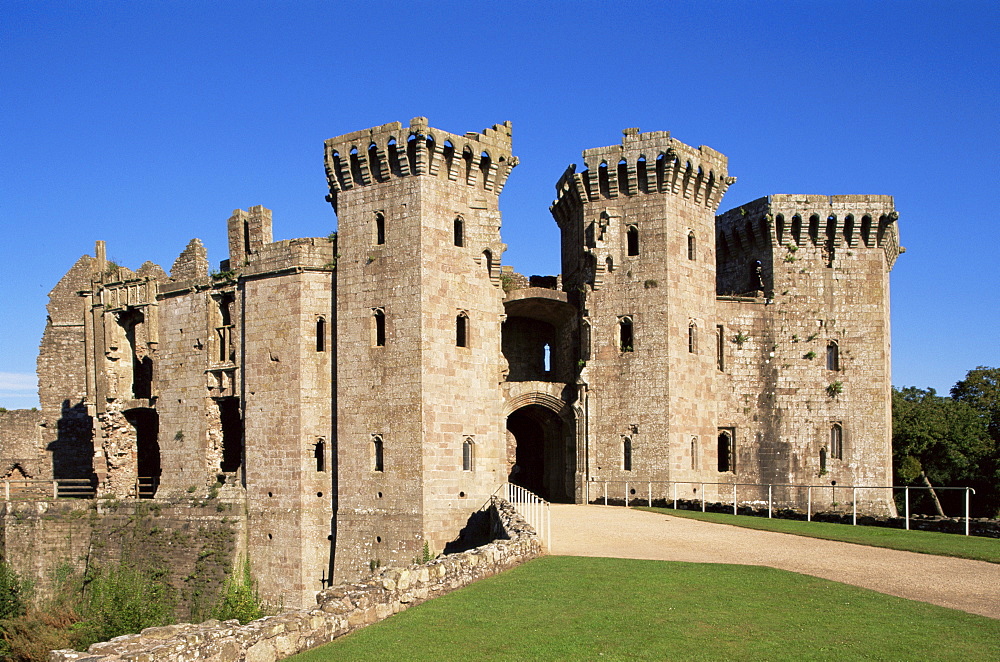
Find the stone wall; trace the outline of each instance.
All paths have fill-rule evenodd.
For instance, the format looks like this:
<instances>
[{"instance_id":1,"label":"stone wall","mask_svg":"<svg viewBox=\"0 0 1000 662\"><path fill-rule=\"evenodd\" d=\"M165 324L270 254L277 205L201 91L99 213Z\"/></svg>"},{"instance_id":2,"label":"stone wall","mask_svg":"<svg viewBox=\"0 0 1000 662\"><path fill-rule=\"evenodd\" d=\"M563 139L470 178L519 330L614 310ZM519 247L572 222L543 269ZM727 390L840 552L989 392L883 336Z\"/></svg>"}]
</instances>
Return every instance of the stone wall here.
<instances>
[{"instance_id":1,"label":"stone wall","mask_svg":"<svg viewBox=\"0 0 1000 662\"><path fill-rule=\"evenodd\" d=\"M386 568L360 583L342 585L320 592L315 608L294 610L241 625L236 621L209 621L199 624L184 624L146 629L140 634L118 637L108 642L94 644L84 653L63 650L50 653L50 662L114 662L127 660L134 662L272 662L326 643L398 612L535 558L541 554L541 545L534 531L506 502L494 497L488 507L496 540L473 550L442 557L421 565Z\"/></svg>"},{"instance_id":2,"label":"stone wall","mask_svg":"<svg viewBox=\"0 0 1000 662\"><path fill-rule=\"evenodd\" d=\"M25 478L36 479L46 477L51 468L50 459L42 443L42 429L43 417L42 412L34 410L0 411L0 478L20 479Z\"/></svg>"}]
</instances>

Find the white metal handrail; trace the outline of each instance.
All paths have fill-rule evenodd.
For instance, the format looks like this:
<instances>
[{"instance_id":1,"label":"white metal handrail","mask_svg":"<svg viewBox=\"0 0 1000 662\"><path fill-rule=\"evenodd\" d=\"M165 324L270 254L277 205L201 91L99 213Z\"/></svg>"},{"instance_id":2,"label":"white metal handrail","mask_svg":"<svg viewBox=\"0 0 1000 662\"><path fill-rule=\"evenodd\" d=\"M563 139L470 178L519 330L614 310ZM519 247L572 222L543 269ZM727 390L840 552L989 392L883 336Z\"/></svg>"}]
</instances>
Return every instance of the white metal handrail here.
<instances>
[{"instance_id":1,"label":"white metal handrail","mask_svg":"<svg viewBox=\"0 0 1000 662\"><path fill-rule=\"evenodd\" d=\"M532 526L543 543L546 550L550 550L551 534L551 520L550 503L544 499L524 488L510 483L505 483L502 487L504 498L513 506L515 510L526 522Z\"/></svg>"},{"instance_id":2,"label":"white metal handrail","mask_svg":"<svg viewBox=\"0 0 1000 662\"><path fill-rule=\"evenodd\" d=\"M767 498L768 518L772 517L774 506L774 487L807 489L807 521L811 521L813 509L813 490L831 490L834 503L837 490L851 490L852 524L857 526L857 495L859 490L889 490L890 501L894 490L904 490L905 498L905 529L910 530L910 490L964 490L964 507L965 535L970 535L970 495L976 493L972 487L881 486L821 485L808 485L784 483L779 484L684 481L615 481L591 479L587 486L587 498L590 502L590 484L602 484L604 505L607 505L609 494L608 486L624 485L623 493L626 507L630 501L643 499L633 487L645 485L647 505L652 506L654 485L665 485L668 489L657 492L665 499L671 498L668 493L672 491L673 509L677 508L678 495L677 490L678 485L700 486L692 492L700 491L701 511L705 512L706 502L704 486L723 486L732 488L732 495L731 499L733 514L737 514L738 502L738 487L767 488Z\"/></svg>"}]
</instances>

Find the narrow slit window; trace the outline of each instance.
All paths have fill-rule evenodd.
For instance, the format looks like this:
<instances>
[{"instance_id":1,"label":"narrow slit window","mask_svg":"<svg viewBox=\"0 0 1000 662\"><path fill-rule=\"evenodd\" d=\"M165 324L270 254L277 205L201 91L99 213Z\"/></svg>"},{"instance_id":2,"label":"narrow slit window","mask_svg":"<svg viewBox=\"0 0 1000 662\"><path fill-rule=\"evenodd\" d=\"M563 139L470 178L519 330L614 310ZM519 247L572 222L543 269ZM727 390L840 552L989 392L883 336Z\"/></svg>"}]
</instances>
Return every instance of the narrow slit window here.
<instances>
[{"instance_id":1,"label":"narrow slit window","mask_svg":"<svg viewBox=\"0 0 1000 662\"><path fill-rule=\"evenodd\" d=\"M717 366L718 370L723 371L725 370L725 339L724 341L725 334L723 325L717 325L716 341L717 351Z\"/></svg>"},{"instance_id":2,"label":"narrow slit window","mask_svg":"<svg viewBox=\"0 0 1000 662\"><path fill-rule=\"evenodd\" d=\"M468 347L468 318L467 314L463 312L456 316L456 347Z\"/></svg>"},{"instance_id":3,"label":"narrow slit window","mask_svg":"<svg viewBox=\"0 0 1000 662\"><path fill-rule=\"evenodd\" d=\"M386 333L385 314L382 309L375 309L373 312L373 325L374 345L378 347L386 346Z\"/></svg>"},{"instance_id":4,"label":"narrow slit window","mask_svg":"<svg viewBox=\"0 0 1000 662\"><path fill-rule=\"evenodd\" d=\"M628 317L624 317L619 320L619 348L621 352L632 352L634 344L634 329L632 319Z\"/></svg>"},{"instance_id":5,"label":"narrow slit window","mask_svg":"<svg viewBox=\"0 0 1000 662\"><path fill-rule=\"evenodd\" d=\"M623 471L632 471L632 466L633 452L632 441L630 437L625 437L623 441Z\"/></svg>"},{"instance_id":6,"label":"narrow slit window","mask_svg":"<svg viewBox=\"0 0 1000 662\"><path fill-rule=\"evenodd\" d=\"M831 426L830 433L830 456L832 459L843 460L843 430L840 424L835 423Z\"/></svg>"},{"instance_id":7,"label":"narrow slit window","mask_svg":"<svg viewBox=\"0 0 1000 662\"><path fill-rule=\"evenodd\" d=\"M463 467L463 471L474 471L474 440L470 437L466 437L463 443L462 451Z\"/></svg>"},{"instance_id":8,"label":"narrow slit window","mask_svg":"<svg viewBox=\"0 0 1000 662\"><path fill-rule=\"evenodd\" d=\"M321 438L314 444L314 457L316 464L316 472L325 472L326 468L325 455L326 457L325 440Z\"/></svg>"},{"instance_id":9,"label":"narrow slit window","mask_svg":"<svg viewBox=\"0 0 1000 662\"><path fill-rule=\"evenodd\" d=\"M382 437L379 435L373 435L371 444L372 450L372 470L375 472L384 472L384 443Z\"/></svg>"},{"instance_id":10,"label":"narrow slit window","mask_svg":"<svg viewBox=\"0 0 1000 662\"><path fill-rule=\"evenodd\" d=\"M692 470L697 470L700 468L698 436L696 436L691 438L690 445L691 467Z\"/></svg>"},{"instance_id":11,"label":"narrow slit window","mask_svg":"<svg viewBox=\"0 0 1000 662\"><path fill-rule=\"evenodd\" d=\"M464 247L465 243L464 236L464 221L461 216L454 219L453 237L454 245L458 247Z\"/></svg>"},{"instance_id":12,"label":"narrow slit window","mask_svg":"<svg viewBox=\"0 0 1000 662\"><path fill-rule=\"evenodd\" d=\"M379 212L375 216L375 241L376 245L385 245L385 218L383 213Z\"/></svg>"},{"instance_id":13,"label":"narrow slit window","mask_svg":"<svg viewBox=\"0 0 1000 662\"><path fill-rule=\"evenodd\" d=\"M819 453L820 473L824 475L827 471L827 448L821 448Z\"/></svg>"},{"instance_id":14,"label":"narrow slit window","mask_svg":"<svg viewBox=\"0 0 1000 662\"><path fill-rule=\"evenodd\" d=\"M695 234L692 230L687 237L687 255L688 259L693 261L696 260L696 238Z\"/></svg>"},{"instance_id":15,"label":"narrow slit window","mask_svg":"<svg viewBox=\"0 0 1000 662\"><path fill-rule=\"evenodd\" d=\"M829 341L827 348L827 369L830 370L836 371L840 370L839 353L839 345L834 341Z\"/></svg>"},{"instance_id":16,"label":"narrow slit window","mask_svg":"<svg viewBox=\"0 0 1000 662\"><path fill-rule=\"evenodd\" d=\"M639 235L638 228L634 225L628 227L627 234L627 254L630 256L639 256Z\"/></svg>"},{"instance_id":17,"label":"narrow slit window","mask_svg":"<svg viewBox=\"0 0 1000 662\"><path fill-rule=\"evenodd\" d=\"M688 349L689 353L696 354L698 349L697 344L697 327L695 323L691 322L688 328Z\"/></svg>"},{"instance_id":18,"label":"narrow slit window","mask_svg":"<svg viewBox=\"0 0 1000 662\"><path fill-rule=\"evenodd\" d=\"M324 352L326 349L326 321L324 317L318 317L316 321L316 352Z\"/></svg>"}]
</instances>

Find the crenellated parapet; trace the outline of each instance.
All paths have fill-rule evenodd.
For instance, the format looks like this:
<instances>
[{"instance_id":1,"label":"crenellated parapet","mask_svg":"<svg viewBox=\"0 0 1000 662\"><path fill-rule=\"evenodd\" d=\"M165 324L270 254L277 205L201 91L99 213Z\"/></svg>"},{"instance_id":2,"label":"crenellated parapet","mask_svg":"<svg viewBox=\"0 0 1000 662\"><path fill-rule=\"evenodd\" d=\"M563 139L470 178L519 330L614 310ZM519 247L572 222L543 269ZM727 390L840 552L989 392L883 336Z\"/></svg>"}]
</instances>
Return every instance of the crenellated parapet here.
<instances>
[{"instance_id":1,"label":"crenellated parapet","mask_svg":"<svg viewBox=\"0 0 1000 662\"><path fill-rule=\"evenodd\" d=\"M885 253L887 267L891 269L898 255L906 250L899 246L897 222L898 214L895 210L892 195L807 195L777 194L750 202L717 216L717 249L720 260L752 252L756 248L773 246L820 247L831 260L837 248L881 248Z\"/></svg>"},{"instance_id":2,"label":"crenellated parapet","mask_svg":"<svg viewBox=\"0 0 1000 662\"><path fill-rule=\"evenodd\" d=\"M557 218L585 203L648 194L668 194L681 197L713 211L717 208L725 191L736 179L727 175L727 157L706 146L694 148L673 138L665 131L640 133L636 127L624 130L622 144L584 150L583 157L585 170L577 173L575 163L566 170L556 185L557 197L551 208Z\"/></svg>"},{"instance_id":3,"label":"crenellated parapet","mask_svg":"<svg viewBox=\"0 0 1000 662\"><path fill-rule=\"evenodd\" d=\"M497 196L502 190L512 169L519 162L511 152L511 123L507 122L484 129L481 133L469 132L461 136L429 127L425 117L412 118L408 128L397 122L347 134L325 141L325 165L330 192L328 199L336 210L338 193L408 176L431 176L477 188Z\"/></svg>"}]
</instances>

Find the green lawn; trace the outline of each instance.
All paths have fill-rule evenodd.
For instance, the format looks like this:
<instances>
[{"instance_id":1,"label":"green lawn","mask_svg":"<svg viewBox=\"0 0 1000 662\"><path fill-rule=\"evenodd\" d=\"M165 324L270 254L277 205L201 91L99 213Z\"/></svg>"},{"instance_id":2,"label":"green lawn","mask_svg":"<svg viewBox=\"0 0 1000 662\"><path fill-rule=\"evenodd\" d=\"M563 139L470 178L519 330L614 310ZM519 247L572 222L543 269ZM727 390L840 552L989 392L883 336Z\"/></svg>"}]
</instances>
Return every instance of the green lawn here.
<instances>
[{"instance_id":1,"label":"green lawn","mask_svg":"<svg viewBox=\"0 0 1000 662\"><path fill-rule=\"evenodd\" d=\"M289 659L299 662L338 660L828 660L858 659L887 660L1000 660L1000 621L790 572L761 567L602 558L544 557L401 613L325 646Z\"/></svg>"},{"instance_id":2,"label":"green lawn","mask_svg":"<svg viewBox=\"0 0 1000 662\"><path fill-rule=\"evenodd\" d=\"M980 560L1000 564L1000 539L913 530L895 529L871 526L856 526L833 523L777 519L750 516L661 508L640 507L641 510L735 526L859 544L922 553Z\"/></svg>"}]
</instances>

